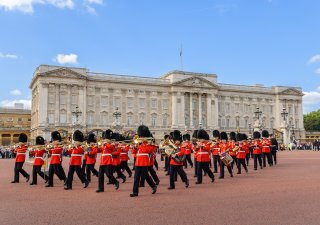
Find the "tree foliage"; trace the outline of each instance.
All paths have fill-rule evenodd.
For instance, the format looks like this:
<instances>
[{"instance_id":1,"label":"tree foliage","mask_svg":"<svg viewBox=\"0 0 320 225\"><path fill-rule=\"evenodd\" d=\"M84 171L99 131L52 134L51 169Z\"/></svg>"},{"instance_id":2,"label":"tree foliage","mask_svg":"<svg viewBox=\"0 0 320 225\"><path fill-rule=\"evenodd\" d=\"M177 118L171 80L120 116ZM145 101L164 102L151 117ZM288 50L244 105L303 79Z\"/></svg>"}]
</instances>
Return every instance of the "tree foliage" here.
<instances>
[{"instance_id":1,"label":"tree foliage","mask_svg":"<svg viewBox=\"0 0 320 225\"><path fill-rule=\"evenodd\" d=\"M308 131L320 131L320 108L319 110L311 112L308 114L304 115L304 126L307 132Z\"/></svg>"}]
</instances>

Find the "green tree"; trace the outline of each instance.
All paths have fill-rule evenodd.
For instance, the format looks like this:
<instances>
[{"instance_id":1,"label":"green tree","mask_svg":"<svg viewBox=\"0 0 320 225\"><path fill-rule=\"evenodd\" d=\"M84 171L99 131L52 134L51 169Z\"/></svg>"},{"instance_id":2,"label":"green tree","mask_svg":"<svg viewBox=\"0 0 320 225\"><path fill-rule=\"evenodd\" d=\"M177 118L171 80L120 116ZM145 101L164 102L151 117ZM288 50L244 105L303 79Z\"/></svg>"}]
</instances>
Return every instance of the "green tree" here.
<instances>
[{"instance_id":1,"label":"green tree","mask_svg":"<svg viewBox=\"0 0 320 225\"><path fill-rule=\"evenodd\" d=\"M311 112L305 115L304 116L304 128L305 126L306 131L320 131L320 108L319 110Z\"/></svg>"}]
</instances>

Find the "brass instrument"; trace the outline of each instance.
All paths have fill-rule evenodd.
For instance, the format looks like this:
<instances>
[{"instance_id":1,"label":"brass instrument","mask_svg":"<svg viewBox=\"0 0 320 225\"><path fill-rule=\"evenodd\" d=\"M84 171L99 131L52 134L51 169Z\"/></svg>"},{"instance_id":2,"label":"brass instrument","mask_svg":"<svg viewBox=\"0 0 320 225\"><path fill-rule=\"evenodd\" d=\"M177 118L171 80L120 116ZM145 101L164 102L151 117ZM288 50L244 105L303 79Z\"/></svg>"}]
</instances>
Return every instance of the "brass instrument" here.
<instances>
[{"instance_id":1,"label":"brass instrument","mask_svg":"<svg viewBox=\"0 0 320 225\"><path fill-rule=\"evenodd\" d=\"M172 158L175 162L180 163L184 161L185 159L185 155L181 156L177 156L177 155L180 151L180 148L175 145L170 139L166 139L168 140L164 140L162 144L161 142L159 146L162 150L162 154L164 154ZM160 146L161 144L161 148Z\"/></svg>"},{"instance_id":2,"label":"brass instrument","mask_svg":"<svg viewBox=\"0 0 320 225\"><path fill-rule=\"evenodd\" d=\"M139 135L135 135L133 139L133 141L136 145L137 144L141 143L145 141L151 141L155 139L152 137L147 137L143 138L138 136Z\"/></svg>"}]
</instances>

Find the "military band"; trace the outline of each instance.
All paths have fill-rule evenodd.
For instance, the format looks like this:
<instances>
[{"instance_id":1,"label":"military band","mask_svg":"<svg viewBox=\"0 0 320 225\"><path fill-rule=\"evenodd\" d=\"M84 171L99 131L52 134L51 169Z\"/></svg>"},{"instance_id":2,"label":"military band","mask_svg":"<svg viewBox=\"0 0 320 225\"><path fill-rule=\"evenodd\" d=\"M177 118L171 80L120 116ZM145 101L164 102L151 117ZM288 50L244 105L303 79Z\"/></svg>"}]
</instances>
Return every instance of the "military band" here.
<instances>
[{"instance_id":1,"label":"military band","mask_svg":"<svg viewBox=\"0 0 320 225\"><path fill-rule=\"evenodd\" d=\"M158 147L147 125L140 125L137 130L137 135L133 137L124 136L109 129L102 133L102 141L98 142L95 134L91 133L85 138L83 133L77 129L73 134L72 143L63 143L59 131L51 132L51 142L46 144L42 136L37 136L33 147L27 147L27 137L24 133L19 135L19 143L15 149L17 155L14 170L14 179L11 183L18 183L20 173L29 181L30 175L22 168L26 159L26 153L34 157L31 186L38 184L37 176L39 175L46 183L45 187L53 187L54 174L64 183L64 189L69 190L73 188L74 171L86 188L92 180L91 175L98 177L98 188L96 192L104 192L104 177L107 176L109 184L114 184L116 191L120 186L118 179L122 179L122 183L126 182L125 172L131 177L133 173L128 164L130 152L134 158L134 172L132 192L129 197L139 197L139 189L145 186L145 180L151 189L152 195L157 192L160 180L155 168L158 170L156 159L159 152L165 160L165 170L169 175L169 190L175 189L178 175L187 189L190 185L186 170L188 164L193 167L196 180L195 184L202 184L204 173L210 178L211 182L215 181L214 173L220 172L219 179L223 179L226 166L230 176L233 177L233 164L237 169L237 174L241 174L243 169L247 174L250 155L250 149L252 149L254 163L253 167L256 171L259 163L260 168L266 167L267 162L270 167L277 164L278 141L264 129L261 133L256 130L253 134L253 141L248 140L248 135L241 133L230 132L229 137L227 133L215 129L212 133L212 141L207 131L202 129L193 131L192 140L189 133L182 134L180 130L174 130L169 135L165 135ZM62 165L62 154L70 156L68 174L67 178ZM44 160L47 155L50 159L48 174L42 171L43 166L48 162ZM100 154L100 162L99 171L95 170L96 157ZM213 161L213 172L208 165ZM83 171L85 163L85 174Z\"/></svg>"}]
</instances>

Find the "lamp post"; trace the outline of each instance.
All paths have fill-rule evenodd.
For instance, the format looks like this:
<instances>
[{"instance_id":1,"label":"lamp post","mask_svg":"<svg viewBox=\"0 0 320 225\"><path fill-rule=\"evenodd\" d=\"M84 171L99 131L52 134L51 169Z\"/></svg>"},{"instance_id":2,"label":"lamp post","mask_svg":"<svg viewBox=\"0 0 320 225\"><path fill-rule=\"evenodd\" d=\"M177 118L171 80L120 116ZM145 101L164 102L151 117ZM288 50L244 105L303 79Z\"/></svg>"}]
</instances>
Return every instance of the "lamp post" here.
<instances>
[{"instance_id":1,"label":"lamp post","mask_svg":"<svg viewBox=\"0 0 320 225\"><path fill-rule=\"evenodd\" d=\"M287 118L288 114L286 111L286 108L283 108L281 115L284 121L286 121L286 116Z\"/></svg>"},{"instance_id":2,"label":"lamp post","mask_svg":"<svg viewBox=\"0 0 320 225\"><path fill-rule=\"evenodd\" d=\"M118 107L116 107L116 111L113 113L113 117L115 117L115 121L114 128L117 132L118 131L122 129L122 127L118 119L121 117L121 112L118 111Z\"/></svg>"},{"instance_id":3,"label":"lamp post","mask_svg":"<svg viewBox=\"0 0 320 225\"><path fill-rule=\"evenodd\" d=\"M83 114L82 113L78 106L76 106L74 110L71 112L73 117L75 117L75 120L73 124L72 125L72 131L70 132L72 132L71 136L74 132L75 128L79 125L78 121L79 117Z\"/></svg>"},{"instance_id":4,"label":"lamp post","mask_svg":"<svg viewBox=\"0 0 320 225\"><path fill-rule=\"evenodd\" d=\"M260 131L261 126L260 122L260 118L262 114L262 111L260 111L259 107L257 107L255 112L254 112L256 120L254 124L254 130L256 131Z\"/></svg>"},{"instance_id":5,"label":"lamp post","mask_svg":"<svg viewBox=\"0 0 320 225\"><path fill-rule=\"evenodd\" d=\"M252 133L252 129L251 131L252 126L251 128L251 123L248 124L249 130L249 134L251 137Z\"/></svg>"},{"instance_id":6,"label":"lamp post","mask_svg":"<svg viewBox=\"0 0 320 225\"><path fill-rule=\"evenodd\" d=\"M283 133L283 142L285 146L289 146L288 145L290 141L290 135L287 124L286 119L288 115L287 111L286 113L286 108L283 108L282 112L281 113L281 117L283 118L283 122L281 123L281 127L280 127Z\"/></svg>"},{"instance_id":7,"label":"lamp post","mask_svg":"<svg viewBox=\"0 0 320 225\"><path fill-rule=\"evenodd\" d=\"M259 121L262 114L262 111L260 111L259 107L257 107L255 113L254 111L255 114L255 116Z\"/></svg>"}]
</instances>

